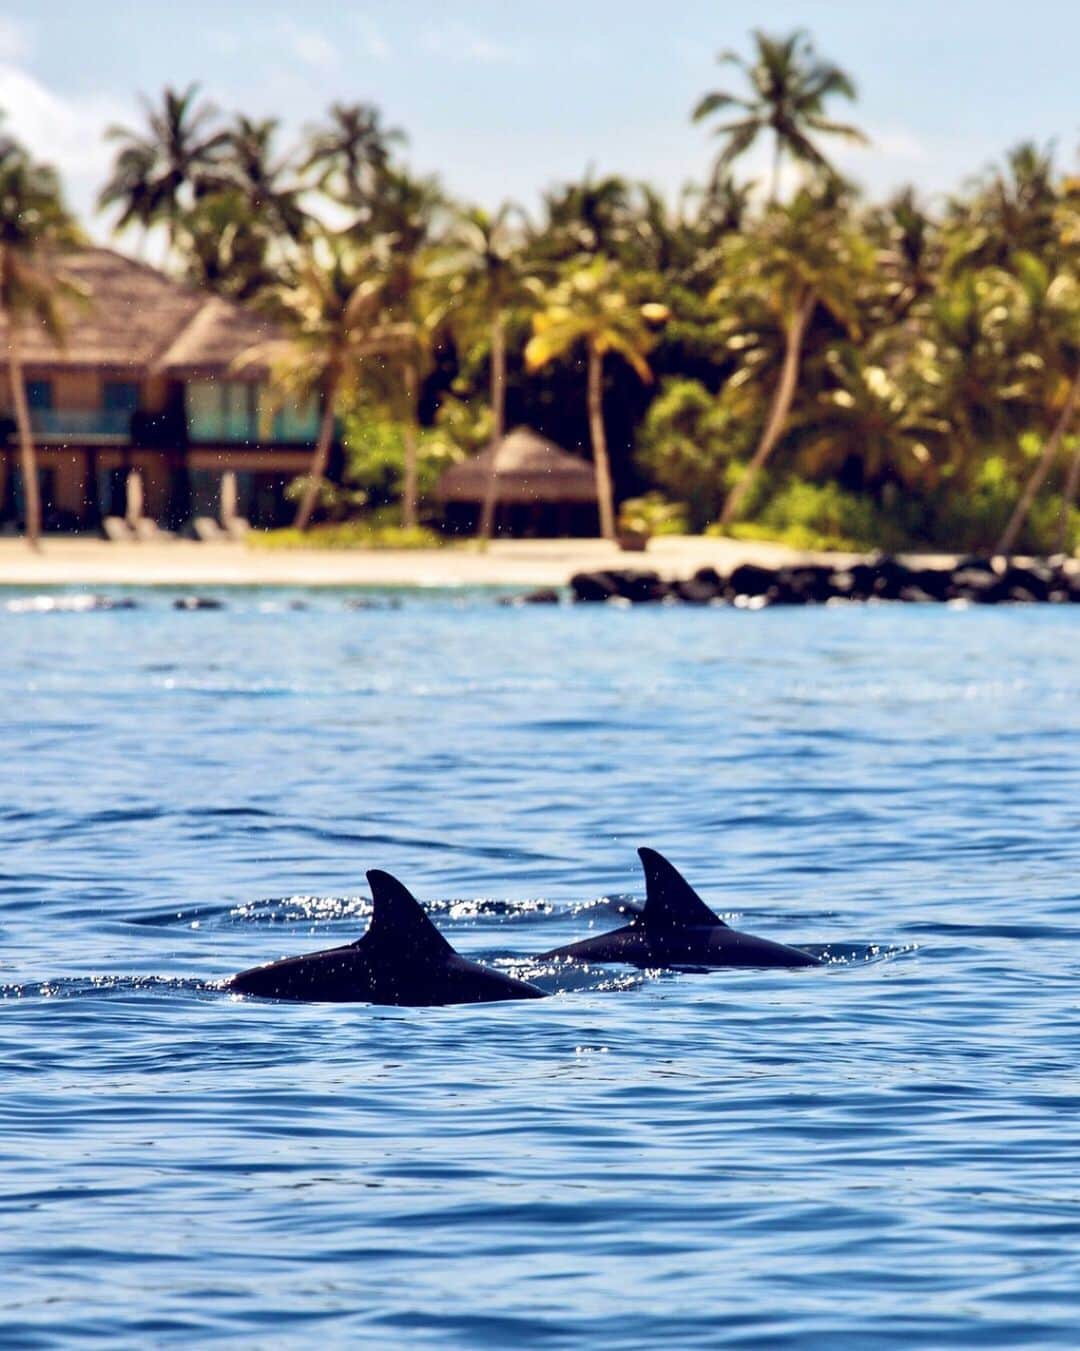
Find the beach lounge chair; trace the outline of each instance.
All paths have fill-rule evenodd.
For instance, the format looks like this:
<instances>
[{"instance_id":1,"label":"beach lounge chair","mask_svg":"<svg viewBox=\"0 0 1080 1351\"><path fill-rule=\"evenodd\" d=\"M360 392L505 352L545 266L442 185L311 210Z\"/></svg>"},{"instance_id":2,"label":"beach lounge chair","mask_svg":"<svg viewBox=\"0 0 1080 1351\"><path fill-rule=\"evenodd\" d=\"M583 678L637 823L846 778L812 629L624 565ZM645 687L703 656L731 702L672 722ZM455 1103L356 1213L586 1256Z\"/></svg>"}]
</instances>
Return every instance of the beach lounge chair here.
<instances>
[{"instance_id":1,"label":"beach lounge chair","mask_svg":"<svg viewBox=\"0 0 1080 1351\"><path fill-rule=\"evenodd\" d=\"M200 542L218 542L227 538L226 533L214 518L207 516L194 517L191 523L191 530L194 538Z\"/></svg>"},{"instance_id":2,"label":"beach lounge chair","mask_svg":"<svg viewBox=\"0 0 1080 1351\"><path fill-rule=\"evenodd\" d=\"M173 532L163 529L152 518L138 517L133 524L134 537L141 542L158 542L175 538Z\"/></svg>"},{"instance_id":3,"label":"beach lounge chair","mask_svg":"<svg viewBox=\"0 0 1080 1351\"><path fill-rule=\"evenodd\" d=\"M117 516L108 516L103 519L102 526L105 538L112 542L129 542L135 538L134 532L125 519Z\"/></svg>"}]
</instances>

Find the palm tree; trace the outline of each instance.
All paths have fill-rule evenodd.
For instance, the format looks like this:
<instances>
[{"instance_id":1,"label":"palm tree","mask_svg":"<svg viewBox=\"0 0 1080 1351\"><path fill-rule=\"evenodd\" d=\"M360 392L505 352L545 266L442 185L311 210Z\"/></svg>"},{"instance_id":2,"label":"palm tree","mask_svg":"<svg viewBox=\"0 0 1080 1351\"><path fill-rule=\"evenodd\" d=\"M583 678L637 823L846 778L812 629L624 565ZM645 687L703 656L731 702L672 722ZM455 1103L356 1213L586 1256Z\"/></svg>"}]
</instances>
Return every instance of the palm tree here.
<instances>
[{"instance_id":1,"label":"palm tree","mask_svg":"<svg viewBox=\"0 0 1080 1351\"><path fill-rule=\"evenodd\" d=\"M590 166L581 182L568 183L544 195L545 222L535 240L536 255L564 262L581 255L619 257L631 233L631 188L625 179L613 174L596 179Z\"/></svg>"},{"instance_id":2,"label":"palm tree","mask_svg":"<svg viewBox=\"0 0 1080 1351\"><path fill-rule=\"evenodd\" d=\"M800 440L800 461L819 475L824 471L834 478L848 466L855 465L859 489L868 488L878 493L888 484L898 482L909 489L934 480L939 459L939 447L944 444L951 428L936 407L936 391L931 381L920 379L915 363L907 362L890 371L887 344L872 341L861 344L841 343L830 347L824 358L830 384L819 392L807 419L809 427Z\"/></svg>"},{"instance_id":3,"label":"palm tree","mask_svg":"<svg viewBox=\"0 0 1080 1351\"><path fill-rule=\"evenodd\" d=\"M409 338L396 344L402 382L396 398L403 422L405 456L402 504L402 524L408 529L418 524L418 459L421 368L429 359L440 306L427 285L430 246L446 201L435 178L417 178L404 171L387 168L380 173L378 197L372 202L369 217L352 231L371 240L371 251L380 258L385 276L383 295L387 320Z\"/></svg>"},{"instance_id":4,"label":"palm tree","mask_svg":"<svg viewBox=\"0 0 1080 1351\"><path fill-rule=\"evenodd\" d=\"M120 143L111 177L99 195L98 208L121 207L114 229L120 232L135 222L146 229L163 222L173 246L182 213L198 198L227 184L223 162L229 146L229 132L216 126L217 112L211 103L196 104L198 88L194 83L181 92L166 86L159 109L144 99L148 130L142 133L120 126L110 127L106 137Z\"/></svg>"},{"instance_id":5,"label":"palm tree","mask_svg":"<svg viewBox=\"0 0 1080 1351\"><path fill-rule=\"evenodd\" d=\"M22 326L30 322L59 343L65 332L60 300L80 292L54 259L52 250L78 240L78 231L63 205L57 176L49 166L36 163L7 136L0 147L0 315L6 322L7 364L20 450L20 466L25 495L25 534L30 546L40 548L41 508L34 443L22 366L19 337Z\"/></svg>"},{"instance_id":6,"label":"palm tree","mask_svg":"<svg viewBox=\"0 0 1080 1351\"><path fill-rule=\"evenodd\" d=\"M326 472L337 417L353 400L367 361L381 361L413 340L411 327L387 323L384 305L386 277L370 251L340 237L319 239L304 247L288 278L267 294L268 309L292 331L288 337L263 343L245 353L240 364L246 366L268 365L273 383L281 393L299 399L319 397L323 410L314 453L294 525L301 532L309 526Z\"/></svg>"},{"instance_id":7,"label":"palm tree","mask_svg":"<svg viewBox=\"0 0 1080 1351\"><path fill-rule=\"evenodd\" d=\"M749 61L729 49L717 54L720 65L732 64L744 73L752 89L748 97L721 91L707 93L693 109L692 120L703 121L722 109L737 109L734 118L714 130L727 141L715 164L721 171L748 150L763 133L773 136L773 163L769 201L776 202L783 154L829 174L833 170L812 137L817 134L836 136L858 144L866 144L866 137L855 127L829 119L825 114L825 103L836 97L855 100L855 84L839 67L818 59L808 35L800 29L781 39L756 30L752 34L756 52Z\"/></svg>"},{"instance_id":8,"label":"palm tree","mask_svg":"<svg viewBox=\"0 0 1080 1351\"><path fill-rule=\"evenodd\" d=\"M1008 555L1014 550L1018 536L1038 493L1046 479L1062 446L1072 427L1080 407L1080 363L1075 374L1069 383L1063 404L1036 464L996 546L996 553ZM1075 494L1075 473L1071 468L1066 483L1064 512L1068 511L1071 496Z\"/></svg>"},{"instance_id":9,"label":"palm tree","mask_svg":"<svg viewBox=\"0 0 1080 1351\"><path fill-rule=\"evenodd\" d=\"M623 357L643 381L650 382L653 376L646 358L653 344L650 324L666 319L666 307L654 304L637 305L626 296L615 264L601 257L587 264L569 268L557 285L544 298L544 306L533 318L534 334L524 351L528 369L538 370L584 343L587 354L587 405L602 536L615 539L615 520L613 491L602 406L603 361L610 351Z\"/></svg>"},{"instance_id":10,"label":"palm tree","mask_svg":"<svg viewBox=\"0 0 1080 1351\"><path fill-rule=\"evenodd\" d=\"M748 309L756 317L762 310L771 315L782 332L782 362L759 443L745 471L727 496L719 522L723 526L731 525L749 488L785 433L799 381L804 345L809 326L819 308L852 337L859 337L858 286L872 262L866 241L846 225L842 203L803 190L788 207L771 206L756 231L732 238L726 253L726 276L717 288L715 299L734 314L737 324Z\"/></svg>"},{"instance_id":11,"label":"palm tree","mask_svg":"<svg viewBox=\"0 0 1080 1351\"><path fill-rule=\"evenodd\" d=\"M891 325L902 322L935 291L942 260L939 233L935 223L922 207L912 187L906 187L895 193L871 219L870 228L879 249L879 267L885 282L882 322Z\"/></svg>"},{"instance_id":12,"label":"palm tree","mask_svg":"<svg viewBox=\"0 0 1080 1351\"><path fill-rule=\"evenodd\" d=\"M329 108L329 126L310 128L308 134L308 152L300 170L305 173L314 171L319 188L344 204L360 212L370 210L379 183L390 165L392 147L405 143L405 134L400 129L382 126L381 111L374 105L360 102L353 104L334 103Z\"/></svg>"},{"instance_id":13,"label":"palm tree","mask_svg":"<svg viewBox=\"0 0 1080 1351\"><path fill-rule=\"evenodd\" d=\"M254 212L251 202L236 188L203 197L177 219L175 238L185 280L241 303L253 299L277 280L279 274L273 257L275 238L266 228L265 219Z\"/></svg>"},{"instance_id":14,"label":"palm tree","mask_svg":"<svg viewBox=\"0 0 1080 1351\"><path fill-rule=\"evenodd\" d=\"M967 199L952 199L948 207L946 270L951 271L964 267L1009 266L1014 253L1024 251L1043 257L1056 255L1059 240L1055 217L1059 199L1052 148L1042 148L1031 142L1023 142L1007 153L1004 168L996 169L976 183L974 193Z\"/></svg>"},{"instance_id":15,"label":"palm tree","mask_svg":"<svg viewBox=\"0 0 1080 1351\"><path fill-rule=\"evenodd\" d=\"M523 266L520 232L511 224L516 208L505 204L493 215L479 208L464 212L452 229L444 250L429 270L433 281L445 290L444 308L451 327L470 340L484 332L490 345L490 398L493 444L497 446L505 435L506 331L509 314L531 305L533 296ZM479 539L489 540L493 529L497 492L497 465L493 456L491 471L485 490L478 531Z\"/></svg>"},{"instance_id":16,"label":"palm tree","mask_svg":"<svg viewBox=\"0 0 1080 1351\"><path fill-rule=\"evenodd\" d=\"M308 219L300 203L301 190L299 184L284 182L291 168L287 159L273 159L273 143L279 124L277 119L254 120L238 114L227 132L225 172L249 205L254 216L272 232L277 231L294 240L301 238Z\"/></svg>"},{"instance_id":17,"label":"palm tree","mask_svg":"<svg viewBox=\"0 0 1080 1351\"><path fill-rule=\"evenodd\" d=\"M1041 258L1022 251L1012 259L1012 270L1023 288L1028 303L1029 325L1024 337L1023 370L1034 374L1035 402L1047 411L1053 420L1042 451L998 543L997 551L1006 555L1012 551L1031 508L1075 422L1080 404L1080 284L1069 268L1053 273Z\"/></svg>"}]
</instances>

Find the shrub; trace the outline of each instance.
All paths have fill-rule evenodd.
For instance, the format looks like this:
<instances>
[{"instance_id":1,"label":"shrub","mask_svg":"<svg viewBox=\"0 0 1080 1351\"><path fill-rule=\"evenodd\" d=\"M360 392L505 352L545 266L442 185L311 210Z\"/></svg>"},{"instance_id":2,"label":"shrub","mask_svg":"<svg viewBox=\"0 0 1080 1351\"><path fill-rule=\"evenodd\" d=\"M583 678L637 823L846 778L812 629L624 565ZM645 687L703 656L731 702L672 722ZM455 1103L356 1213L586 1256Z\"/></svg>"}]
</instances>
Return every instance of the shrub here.
<instances>
[{"instance_id":1,"label":"shrub","mask_svg":"<svg viewBox=\"0 0 1080 1351\"><path fill-rule=\"evenodd\" d=\"M662 535L679 535L687 533L687 513L684 504L670 502L661 492L651 492L639 497L627 499L620 506L618 517L618 531L655 536Z\"/></svg>"},{"instance_id":2,"label":"shrub","mask_svg":"<svg viewBox=\"0 0 1080 1351\"><path fill-rule=\"evenodd\" d=\"M638 437L637 462L643 472L674 498L686 504L689 529L700 530L718 514L729 485L733 464L750 453L755 428L752 422L737 415L723 394L714 395L698 380L672 378L664 381L644 420Z\"/></svg>"},{"instance_id":3,"label":"shrub","mask_svg":"<svg viewBox=\"0 0 1080 1351\"><path fill-rule=\"evenodd\" d=\"M319 525L304 532L291 528L268 531L251 531L246 538L250 547L266 550L295 550L299 549L338 550L361 549L423 549L441 547L445 542L437 532L421 526L407 529L395 524L389 525L369 520L354 520L349 522Z\"/></svg>"}]
</instances>

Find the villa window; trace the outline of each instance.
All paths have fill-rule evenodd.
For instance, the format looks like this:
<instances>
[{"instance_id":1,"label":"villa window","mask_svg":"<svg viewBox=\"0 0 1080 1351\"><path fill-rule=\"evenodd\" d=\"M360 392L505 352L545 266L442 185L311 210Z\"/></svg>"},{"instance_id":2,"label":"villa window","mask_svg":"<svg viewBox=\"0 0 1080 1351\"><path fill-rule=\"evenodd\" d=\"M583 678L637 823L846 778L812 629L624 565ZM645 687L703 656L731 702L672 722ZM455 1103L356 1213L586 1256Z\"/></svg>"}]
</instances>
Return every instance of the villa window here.
<instances>
[{"instance_id":1,"label":"villa window","mask_svg":"<svg viewBox=\"0 0 1080 1351\"><path fill-rule=\"evenodd\" d=\"M102 389L102 406L105 411L130 414L137 410L139 402L139 387L138 382L105 380Z\"/></svg>"},{"instance_id":2,"label":"villa window","mask_svg":"<svg viewBox=\"0 0 1080 1351\"><path fill-rule=\"evenodd\" d=\"M31 410L51 410L53 406L53 391L52 380L27 380L25 386L28 405Z\"/></svg>"}]
</instances>

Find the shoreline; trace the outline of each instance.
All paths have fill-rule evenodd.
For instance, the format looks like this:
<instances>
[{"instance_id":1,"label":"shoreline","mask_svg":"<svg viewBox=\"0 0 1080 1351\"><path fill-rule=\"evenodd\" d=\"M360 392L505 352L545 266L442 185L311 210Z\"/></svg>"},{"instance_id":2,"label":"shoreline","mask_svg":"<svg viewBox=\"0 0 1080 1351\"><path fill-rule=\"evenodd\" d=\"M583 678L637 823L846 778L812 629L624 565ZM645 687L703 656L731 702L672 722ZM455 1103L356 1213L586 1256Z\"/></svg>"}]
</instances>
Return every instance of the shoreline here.
<instances>
[{"instance_id":1,"label":"shoreline","mask_svg":"<svg viewBox=\"0 0 1080 1351\"><path fill-rule=\"evenodd\" d=\"M694 536L667 536L654 539L645 553L626 553L599 539L496 540L483 552L467 545L430 550L262 550L239 543L202 543L180 540L151 543L114 543L96 539L47 537L37 554L20 539L0 539L0 588L55 587L392 587L441 588L566 586L575 572L611 569L653 570L665 580L687 578L706 565L727 573L744 562L772 567L821 562L843 567L865 558L866 554L805 552L773 543ZM956 555L917 555L927 567L955 565Z\"/></svg>"}]
</instances>

